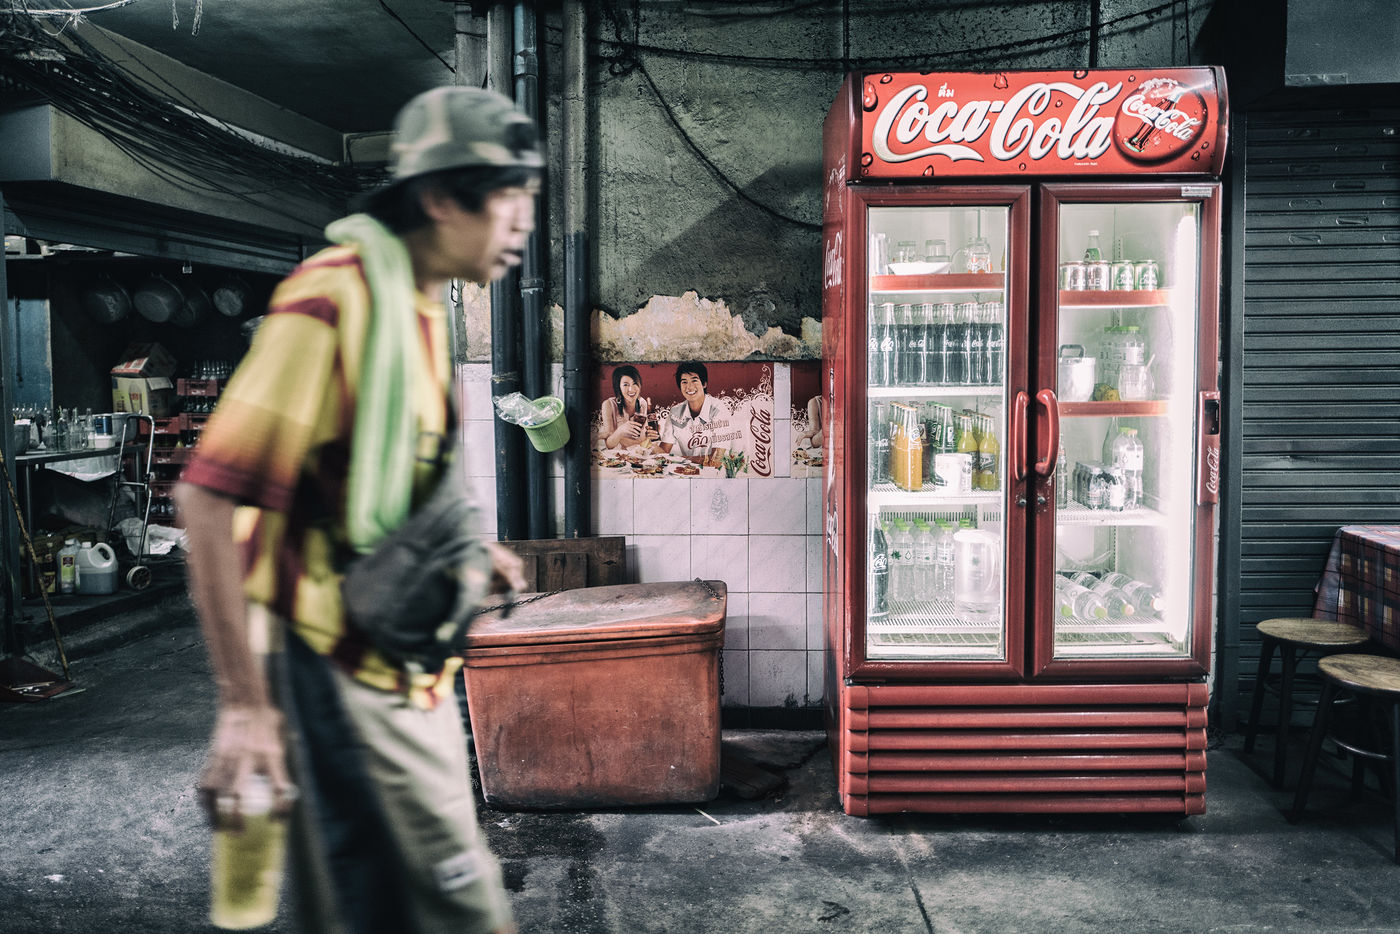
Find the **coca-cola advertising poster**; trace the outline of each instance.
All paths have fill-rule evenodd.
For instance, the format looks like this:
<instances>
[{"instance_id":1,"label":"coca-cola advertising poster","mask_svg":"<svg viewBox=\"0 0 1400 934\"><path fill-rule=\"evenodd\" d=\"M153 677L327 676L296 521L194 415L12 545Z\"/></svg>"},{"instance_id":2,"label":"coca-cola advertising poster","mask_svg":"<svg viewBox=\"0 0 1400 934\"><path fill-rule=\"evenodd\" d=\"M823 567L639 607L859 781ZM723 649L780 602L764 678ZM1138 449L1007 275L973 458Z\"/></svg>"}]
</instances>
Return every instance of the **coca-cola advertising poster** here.
<instances>
[{"instance_id":1,"label":"coca-cola advertising poster","mask_svg":"<svg viewBox=\"0 0 1400 934\"><path fill-rule=\"evenodd\" d=\"M858 173L861 178L926 178L1095 174L1218 174L1223 164L1227 127L1223 71L1215 67L980 73L876 73L854 77L860 110Z\"/></svg>"},{"instance_id":2,"label":"coca-cola advertising poster","mask_svg":"<svg viewBox=\"0 0 1400 934\"><path fill-rule=\"evenodd\" d=\"M792 462L790 473L792 477L822 477L824 461L825 421L825 402L822 392L820 362L794 363L790 365Z\"/></svg>"},{"instance_id":3,"label":"coca-cola advertising poster","mask_svg":"<svg viewBox=\"0 0 1400 934\"><path fill-rule=\"evenodd\" d=\"M636 477L766 478L774 476L774 407L773 364L691 362L622 364L602 367L597 386L599 403L592 418L593 465L597 472Z\"/></svg>"}]
</instances>

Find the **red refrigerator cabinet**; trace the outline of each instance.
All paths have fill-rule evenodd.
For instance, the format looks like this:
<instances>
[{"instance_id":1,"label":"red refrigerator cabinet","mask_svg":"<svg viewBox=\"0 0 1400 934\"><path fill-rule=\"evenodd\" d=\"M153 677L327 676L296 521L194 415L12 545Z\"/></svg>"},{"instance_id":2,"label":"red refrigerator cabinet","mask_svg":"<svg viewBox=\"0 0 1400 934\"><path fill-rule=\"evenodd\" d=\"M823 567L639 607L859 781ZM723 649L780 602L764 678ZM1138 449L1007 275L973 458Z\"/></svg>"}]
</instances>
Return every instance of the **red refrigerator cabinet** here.
<instances>
[{"instance_id":1,"label":"red refrigerator cabinet","mask_svg":"<svg viewBox=\"0 0 1400 934\"><path fill-rule=\"evenodd\" d=\"M1217 346L1221 172L1227 129L1223 72L1212 67L1036 73L851 74L824 122L823 389L826 399L824 598L827 720L841 801L847 813L1117 811L1193 814L1204 811L1207 686L1212 628L1214 506L1220 481Z\"/></svg>"}]
</instances>

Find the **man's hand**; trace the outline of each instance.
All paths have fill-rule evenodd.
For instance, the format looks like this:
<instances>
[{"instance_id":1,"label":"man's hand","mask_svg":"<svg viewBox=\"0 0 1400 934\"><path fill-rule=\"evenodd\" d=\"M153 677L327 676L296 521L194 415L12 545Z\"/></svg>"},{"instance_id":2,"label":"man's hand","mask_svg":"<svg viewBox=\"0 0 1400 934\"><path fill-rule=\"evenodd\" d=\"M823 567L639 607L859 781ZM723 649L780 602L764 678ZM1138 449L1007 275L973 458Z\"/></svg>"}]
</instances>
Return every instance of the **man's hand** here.
<instances>
[{"instance_id":1,"label":"man's hand","mask_svg":"<svg viewBox=\"0 0 1400 934\"><path fill-rule=\"evenodd\" d=\"M213 823L241 827L242 808L239 793L253 774L266 775L272 787L275 813L286 814L297 793L286 772L286 753L281 713L273 706L222 705L218 711L210 752L198 784L201 801Z\"/></svg>"},{"instance_id":2,"label":"man's hand","mask_svg":"<svg viewBox=\"0 0 1400 934\"><path fill-rule=\"evenodd\" d=\"M487 541L485 546L492 559L493 572L492 579L492 592L523 592L527 586L523 571L523 561L517 554L499 543Z\"/></svg>"}]
</instances>

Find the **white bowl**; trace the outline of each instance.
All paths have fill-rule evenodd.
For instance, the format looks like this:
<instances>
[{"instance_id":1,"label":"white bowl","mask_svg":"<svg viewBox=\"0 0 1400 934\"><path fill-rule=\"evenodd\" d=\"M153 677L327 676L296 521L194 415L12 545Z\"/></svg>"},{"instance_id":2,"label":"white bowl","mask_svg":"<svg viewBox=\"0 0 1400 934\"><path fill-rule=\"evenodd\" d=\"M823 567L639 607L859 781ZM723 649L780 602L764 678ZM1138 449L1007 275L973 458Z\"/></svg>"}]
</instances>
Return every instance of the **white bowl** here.
<instances>
[{"instance_id":1,"label":"white bowl","mask_svg":"<svg viewBox=\"0 0 1400 934\"><path fill-rule=\"evenodd\" d=\"M909 262L907 263L890 263L889 267L892 273L898 275L926 275L944 273L950 266L952 262Z\"/></svg>"}]
</instances>

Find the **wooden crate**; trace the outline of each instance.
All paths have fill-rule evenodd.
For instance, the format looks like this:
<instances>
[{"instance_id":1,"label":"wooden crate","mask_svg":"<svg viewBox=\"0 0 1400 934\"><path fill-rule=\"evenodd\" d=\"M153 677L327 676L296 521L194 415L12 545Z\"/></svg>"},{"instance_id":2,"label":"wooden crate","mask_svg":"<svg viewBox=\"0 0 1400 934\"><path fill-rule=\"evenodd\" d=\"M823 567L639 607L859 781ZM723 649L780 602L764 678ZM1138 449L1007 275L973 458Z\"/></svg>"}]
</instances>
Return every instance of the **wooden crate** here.
<instances>
[{"instance_id":1,"label":"wooden crate","mask_svg":"<svg viewBox=\"0 0 1400 934\"><path fill-rule=\"evenodd\" d=\"M500 542L522 558L527 586L526 592L550 592L625 583L625 537L618 536L569 539L525 540Z\"/></svg>"}]
</instances>

